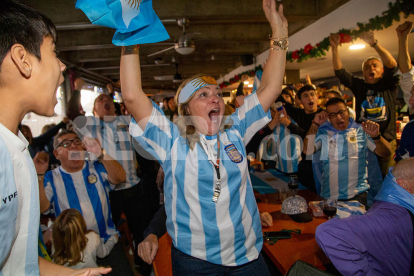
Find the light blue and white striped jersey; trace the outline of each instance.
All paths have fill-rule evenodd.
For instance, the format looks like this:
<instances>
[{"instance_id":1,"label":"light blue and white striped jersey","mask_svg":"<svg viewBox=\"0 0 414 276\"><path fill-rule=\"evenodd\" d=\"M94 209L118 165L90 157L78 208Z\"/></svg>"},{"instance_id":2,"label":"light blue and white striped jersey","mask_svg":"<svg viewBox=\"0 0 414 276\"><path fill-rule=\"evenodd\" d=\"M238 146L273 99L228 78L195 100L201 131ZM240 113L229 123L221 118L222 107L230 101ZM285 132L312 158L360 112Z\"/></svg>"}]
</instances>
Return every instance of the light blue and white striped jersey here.
<instances>
[{"instance_id":1,"label":"light blue and white striped jersey","mask_svg":"<svg viewBox=\"0 0 414 276\"><path fill-rule=\"evenodd\" d=\"M94 162L90 161L85 163L83 169L77 172L70 173L65 170L61 166L53 170L46 173L44 180L45 192L48 199L53 205L57 217L63 211L70 208L77 209L82 215L85 220L87 228L92 230L98 234L105 242L113 235L118 234L113 222L110 207L108 193L109 183L107 179L107 173L103 165L96 161ZM93 181L88 181L89 175L94 175Z\"/></svg>"},{"instance_id":2,"label":"light blue and white striped jersey","mask_svg":"<svg viewBox=\"0 0 414 276\"><path fill-rule=\"evenodd\" d=\"M75 130L80 138L87 137L98 139L103 149L105 149L106 153L120 163L125 171L126 175L126 182L116 185L116 190L126 189L132 187L138 183L140 179L137 175L135 164L136 164L136 157L132 138L129 134L129 124L131 120L131 116L110 116L115 120L111 121L104 121L97 117L89 116L85 117L80 115L74 122Z\"/></svg>"},{"instance_id":3,"label":"light blue and white striped jersey","mask_svg":"<svg viewBox=\"0 0 414 276\"><path fill-rule=\"evenodd\" d=\"M367 158L368 150L374 152L376 146L372 139L363 130L362 125L355 123L351 117L347 129L343 131L338 131L328 121L321 125L316 133L315 144L316 151L322 150L320 160L322 166L321 197L328 198L348 199L353 197L357 194L367 191L370 187L367 181Z\"/></svg>"},{"instance_id":4,"label":"light blue and white striped jersey","mask_svg":"<svg viewBox=\"0 0 414 276\"><path fill-rule=\"evenodd\" d=\"M232 127L219 134L220 144L220 159L221 193L216 204L212 200L217 178L215 170L200 142L191 151L185 139L180 135L178 127L166 118L159 107L153 103L153 110L144 132L133 119L130 126L131 135L149 152L156 157L162 166L165 174L164 187L165 206L167 217L167 229L175 247L188 255L219 265L234 266L244 264L257 258L262 248L263 240L260 219L248 171L245 146L257 131L270 121L270 111L266 115L255 93L245 99L244 104L229 117L234 121ZM217 152L217 140L213 149ZM202 141L206 140L206 136L200 136ZM216 140L217 136L212 139Z\"/></svg>"},{"instance_id":5,"label":"light blue and white striped jersey","mask_svg":"<svg viewBox=\"0 0 414 276\"><path fill-rule=\"evenodd\" d=\"M275 168L285 173L292 173L298 171L298 165L301 160L302 147L303 147L301 138L298 135L292 134L288 128L281 123L274 128L273 133L269 135L264 138L261 146L267 147L266 154L262 155L262 159L267 161L271 160L276 162ZM291 118L292 123L296 124Z\"/></svg>"},{"instance_id":6,"label":"light blue and white striped jersey","mask_svg":"<svg viewBox=\"0 0 414 276\"><path fill-rule=\"evenodd\" d=\"M40 219L39 193L39 189L36 171L28 149L29 144L20 131L17 136L0 123L0 224L0 276L33 275L39 275L38 254L38 239Z\"/></svg>"},{"instance_id":7,"label":"light blue and white striped jersey","mask_svg":"<svg viewBox=\"0 0 414 276\"><path fill-rule=\"evenodd\" d=\"M262 76L263 72L264 71L260 70L258 71L257 71L255 75L254 80L253 86L252 93L256 93L258 88L260 87L261 81Z\"/></svg>"}]
</instances>

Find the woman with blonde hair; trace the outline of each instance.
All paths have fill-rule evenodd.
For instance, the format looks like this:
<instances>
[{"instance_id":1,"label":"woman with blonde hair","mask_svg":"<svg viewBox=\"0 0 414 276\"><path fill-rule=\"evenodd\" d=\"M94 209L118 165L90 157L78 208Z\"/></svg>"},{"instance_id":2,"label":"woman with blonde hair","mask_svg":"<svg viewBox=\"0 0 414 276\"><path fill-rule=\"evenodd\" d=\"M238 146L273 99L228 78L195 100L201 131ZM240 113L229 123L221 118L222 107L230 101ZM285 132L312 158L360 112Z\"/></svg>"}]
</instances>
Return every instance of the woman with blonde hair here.
<instances>
[{"instance_id":1,"label":"woman with blonde hair","mask_svg":"<svg viewBox=\"0 0 414 276\"><path fill-rule=\"evenodd\" d=\"M97 257L102 258L106 257L118 240L118 236L116 235L108 239L106 243L93 231L86 229L86 223L80 212L75 209L67 209L61 213L53 224L53 243L52 254L53 261L57 264L76 269L98 267L97 262L96 264Z\"/></svg>"},{"instance_id":2,"label":"woman with blonde hair","mask_svg":"<svg viewBox=\"0 0 414 276\"><path fill-rule=\"evenodd\" d=\"M165 208L167 216L167 230L173 242L171 255L174 275L270 275L261 253L263 239L259 214L248 172L245 146L256 132L270 121L269 107L281 93L283 79L285 68L287 44L287 21L283 15L282 4L277 12L275 0L263 0L263 9L271 27L269 59L263 74L261 85L255 93L246 98L244 104L228 117L224 117L225 106L220 88L213 77L200 74L184 81L178 90L175 98L179 111L179 117L175 124L167 119L160 108L148 99L142 88L139 58L139 46L129 46L122 49L121 64L120 68L123 98L133 118L130 127L130 133L138 142L160 162L165 174L164 186Z\"/></svg>"}]
</instances>

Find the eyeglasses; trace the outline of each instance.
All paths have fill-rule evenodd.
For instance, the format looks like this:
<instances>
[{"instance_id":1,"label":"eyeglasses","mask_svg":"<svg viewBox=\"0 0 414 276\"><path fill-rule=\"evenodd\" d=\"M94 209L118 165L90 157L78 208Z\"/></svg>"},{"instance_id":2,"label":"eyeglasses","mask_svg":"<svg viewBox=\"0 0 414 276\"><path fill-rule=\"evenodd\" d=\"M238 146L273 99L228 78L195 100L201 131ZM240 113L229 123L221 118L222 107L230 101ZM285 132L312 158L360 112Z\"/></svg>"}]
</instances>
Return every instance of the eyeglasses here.
<instances>
[{"instance_id":1,"label":"eyeglasses","mask_svg":"<svg viewBox=\"0 0 414 276\"><path fill-rule=\"evenodd\" d=\"M330 119L336 119L338 115L343 118L345 116L345 112L348 110L339 110L338 112L334 113L328 113L329 120Z\"/></svg>"},{"instance_id":2,"label":"eyeglasses","mask_svg":"<svg viewBox=\"0 0 414 276\"><path fill-rule=\"evenodd\" d=\"M64 146L62 147L67 148L71 146L73 142L74 145L80 145L82 144L82 140L79 138L74 138L76 139L69 140L65 140L60 143L56 148L61 147L59 146Z\"/></svg>"}]
</instances>

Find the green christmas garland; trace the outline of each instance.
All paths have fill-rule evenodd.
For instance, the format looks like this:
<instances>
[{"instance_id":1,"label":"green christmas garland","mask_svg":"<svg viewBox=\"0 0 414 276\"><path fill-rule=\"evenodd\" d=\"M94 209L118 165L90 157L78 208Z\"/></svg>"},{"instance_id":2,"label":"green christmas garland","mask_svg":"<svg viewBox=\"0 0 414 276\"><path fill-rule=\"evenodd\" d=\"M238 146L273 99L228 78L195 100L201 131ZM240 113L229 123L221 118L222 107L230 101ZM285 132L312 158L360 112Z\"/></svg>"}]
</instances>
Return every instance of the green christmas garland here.
<instances>
[{"instance_id":1,"label":"green christmas garland","mask_svg":"<svg viewBox=\"0 0 414 276\"><path fill-rule=\"evenodd\" d=\"M381 16L377 16L368 20L370 21L365 24L357 22L358 29L354 30L344 29L339 30L340 38L340 43L349 43L360 37L362 32L383 30L391 26L394 21L400 22L400 13L404 13L404 18L407 18L410 14L414 14L414 0L396 0L395 4L391 2L388 5L388 10L383 12ZM304 48L291 52L287 52L287 61L292 62L296 61L301 62L310 58L316 59L325 56L330 47L329 36L328 36L314 46L307 44ZM258 70L262 70L262 66L260 65L253 69L246 71L234 76L233 78L220 84L220 88L226 88L232 84L240 82L242 75L246 74L253 77Z\"/></svg>"},{"instance_id":2,"label":"green christmas garland","mask_svg":"<svg viewBox=\"0 0 414 276\"><path fill-rule=\"evenodd\" d=\"M414 14L414 0L398 0L394 3L388 3L388 10L383 12L381 16L377 16L368 20L370 21L365 24L361 23L357 23L358 29L354 30L342 29L338 32L341 37L340 43L349 43L360 37L362 32L386 29L392 25L393 21L400 21L400 13L404 13L404 18L407 18L410 14ZM318 58L326 55L326 51L328 51L330 47L329 37L325 37L322 41L313 46L311 44L307 44L304 48L291 52L287 52L287 61L292 62L296 61L301 62L310 58Z\"/></svg>"},{"instance_id":3,"label":"green christmas garland","mask_svg":"<svg viewBox=\"0 0 414 276\"><path fill-rule=\"evenodd\" d=\"M245 71L241 73L236 75L228 81L225 81L220 84L220 88L225 88L235 83L239 83L241 80L242 75L246 75L245 74L251 77L255 76L255 73L260 70L263 70L261 65L259 65L254 68L255 69Z\"/></svg>"}]
</instances>

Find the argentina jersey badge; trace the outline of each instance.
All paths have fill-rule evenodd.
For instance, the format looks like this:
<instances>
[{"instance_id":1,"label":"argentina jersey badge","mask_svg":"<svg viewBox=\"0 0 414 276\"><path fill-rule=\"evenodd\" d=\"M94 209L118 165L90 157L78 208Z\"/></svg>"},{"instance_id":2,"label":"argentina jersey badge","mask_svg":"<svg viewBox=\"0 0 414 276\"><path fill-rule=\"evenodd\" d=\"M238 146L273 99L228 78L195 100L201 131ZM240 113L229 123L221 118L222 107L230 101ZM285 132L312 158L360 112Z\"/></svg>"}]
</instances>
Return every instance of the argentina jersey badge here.
<instances>
[{"instance_id":1,"label":"argentina jersey badge","mask_svg":"<svg viewBox=\"0 0 414 276\"><path fill-rule=\"evenodd\" d=\"M350 131L349 132L347 136L349 142L352 143L356 143L357 141L357 134L355 129L354 129Z\"/></svg>"},{"instance_id":2,"label":"argentina jersey badge","mask_svg":"<svg viewBox=\"0 0 414 276\"><path fill-rule=\"evenodd\" d=\"M226 152L226 153L231 161L235 163L239 163L243 161L243 157L237 149L233 143L232 143L228 145L224 148Z\"/></svg>"},{"instance_id":3,"label":"argentina jersey badge","mask_svg":"<svg viewBox=\"0 0 414 276\"><path fill-rule=\"evenodd\" d=\"M97 176L93 173L91 173L91 174L87 176L88 183L91 184L95 184L97 181Z\"/></svg>"}]
</instances>

